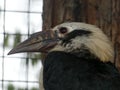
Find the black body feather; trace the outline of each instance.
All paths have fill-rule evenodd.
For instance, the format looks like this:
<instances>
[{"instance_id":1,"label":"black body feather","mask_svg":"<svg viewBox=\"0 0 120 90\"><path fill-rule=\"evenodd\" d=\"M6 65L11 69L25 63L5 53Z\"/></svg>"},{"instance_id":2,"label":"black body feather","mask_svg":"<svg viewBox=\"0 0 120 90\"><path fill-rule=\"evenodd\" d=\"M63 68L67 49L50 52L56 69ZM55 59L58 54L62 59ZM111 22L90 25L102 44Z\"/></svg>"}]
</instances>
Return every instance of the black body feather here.
<instances>
[{"instance_id":1,"label":"black body feather","mask_svg":"<svg viewBox=\"0 0 120 90\"><path fill-rule=\"evenodd\" d=\"M58 51L54 51L54 52L49 53L46 58L44 64L43 81L45 90L120 90L120 75L118 71L112 63L108 62L109 63L104 63L99 60L96 59L98 58L91 58L93 57L87 58L86 58L87 56L78 57L74 55L63 52Z\"/></svg>"}]
</instances>

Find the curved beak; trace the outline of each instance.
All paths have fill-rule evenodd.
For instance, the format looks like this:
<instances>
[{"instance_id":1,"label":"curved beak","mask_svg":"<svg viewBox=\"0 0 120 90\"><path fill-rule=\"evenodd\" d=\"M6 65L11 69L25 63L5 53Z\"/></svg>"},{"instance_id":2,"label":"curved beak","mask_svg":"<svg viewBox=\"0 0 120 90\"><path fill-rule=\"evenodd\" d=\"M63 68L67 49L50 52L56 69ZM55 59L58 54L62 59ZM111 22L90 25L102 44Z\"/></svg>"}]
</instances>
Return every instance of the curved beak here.
<instances>
[{"instance_id":1,"label":"curved beak","mask_svg":"<svg viewBox=\"0 0 120 90\"><path fill-rule=\"evenodd\" d=\"M53 31L49 30L47 31L43 31L35 33L30 36L31 37L19 44L8 53L8 55L17 53L26 52L47 52L55 46L59 40L56 32L55 34Z\"/></svg>"}]
</instances>

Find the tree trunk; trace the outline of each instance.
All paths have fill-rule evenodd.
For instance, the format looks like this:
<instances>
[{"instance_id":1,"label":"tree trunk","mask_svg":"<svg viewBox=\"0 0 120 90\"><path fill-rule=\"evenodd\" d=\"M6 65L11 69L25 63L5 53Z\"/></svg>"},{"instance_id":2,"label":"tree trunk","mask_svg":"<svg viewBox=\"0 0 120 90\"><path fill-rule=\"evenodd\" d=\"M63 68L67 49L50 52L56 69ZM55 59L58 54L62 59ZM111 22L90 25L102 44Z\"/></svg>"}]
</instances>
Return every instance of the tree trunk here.
<instances>
[{"instance_id":1,"label":"tree trunk","mask_svg":"<svg viewBox=\"0 0 120 90\"><path fill-rule=\"evenodd\" d=\"M43 30L47 30L53 27L58 24L63 23L61 22L71 21L80 22L84 22L96 25L102 29L107 35L111 40L112 41L115 48L115 54L114 61L119 70L120 70L120 0L42 0L44 1L43 14Z\"/></svg>"}]
</instances>

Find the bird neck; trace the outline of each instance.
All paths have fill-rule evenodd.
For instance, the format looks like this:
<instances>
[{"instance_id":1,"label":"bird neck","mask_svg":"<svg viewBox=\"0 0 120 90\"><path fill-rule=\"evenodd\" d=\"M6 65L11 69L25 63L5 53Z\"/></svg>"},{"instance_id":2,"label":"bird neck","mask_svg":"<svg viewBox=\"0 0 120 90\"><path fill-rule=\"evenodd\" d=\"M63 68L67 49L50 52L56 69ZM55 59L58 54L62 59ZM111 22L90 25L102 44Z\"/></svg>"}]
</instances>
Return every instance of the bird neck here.
<instances>
[{"instance_id":1,"label":"bird neck","mask_svg":"<svg viewBox=\"0 0 120 90\"><path fill-rule=\"evenodd\" d=\"M101 60L95 55L90 52L87 48L83 47L79 49L71 50L73 51L67 50L67 49L62 47L61 45L59 45L55 46L51 51L50 49L49 53L52 52L57 52L55 51L60 52L68 53L75 56L79 58L90 59L95 59L101 61L103 60Z\"/></svg>"},{"instance_id":2,"label":"bird neck","mask_svg":"<svg viewBox=\"0 0 120 90\"><path fill-rule=\"evenodd\" d=\"M72 54L78 57L78 58L91 59L92 59L96 60L94 59L99 60L98 57L97 57L88 50L86 49L82 50L78 51L80 52L70 52L70 54Z\"/></svg>"}]
</instances>

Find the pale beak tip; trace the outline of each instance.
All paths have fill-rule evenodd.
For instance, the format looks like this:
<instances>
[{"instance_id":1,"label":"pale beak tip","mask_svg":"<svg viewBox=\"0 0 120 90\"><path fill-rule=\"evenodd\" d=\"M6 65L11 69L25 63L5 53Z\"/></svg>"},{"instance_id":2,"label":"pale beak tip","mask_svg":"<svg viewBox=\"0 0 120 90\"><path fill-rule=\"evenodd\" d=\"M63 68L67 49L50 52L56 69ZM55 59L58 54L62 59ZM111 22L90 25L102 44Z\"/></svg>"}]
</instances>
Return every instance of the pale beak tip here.
<instances>
[{"instance_id":1,"label":"pale beak tip","mask_svg":"<svg viewBox=\"0 0 120 90\"><path fill-rule=\"evenodd\" d=\"M16 54L14 53L19 53L21 52L15 49L13 49L9 51L7 55Z\"/></svg>"},{"instance_id":2,"label":"pale beak tip","mask_svg":"<svg viewBox=\"0 0 120 90\"><path fill-rule=\"evenodd\" d=\"M9 51L7 55L10 55L15 53L12 49L10 52Z\"/></svg>"}]
</instances>

